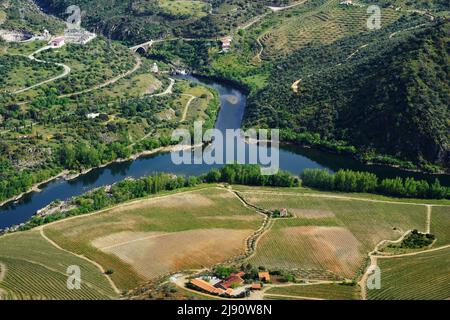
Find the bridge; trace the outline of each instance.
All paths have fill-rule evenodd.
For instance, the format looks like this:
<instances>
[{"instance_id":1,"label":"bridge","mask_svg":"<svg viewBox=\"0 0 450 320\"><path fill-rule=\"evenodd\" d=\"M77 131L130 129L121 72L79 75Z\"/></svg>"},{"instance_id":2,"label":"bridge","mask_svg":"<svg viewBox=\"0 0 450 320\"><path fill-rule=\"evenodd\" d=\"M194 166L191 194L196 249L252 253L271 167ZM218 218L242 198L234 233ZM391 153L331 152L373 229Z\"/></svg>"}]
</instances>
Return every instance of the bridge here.
<instances>
[{"instance_id":1,"label":"bridge","mask_svg":"<svg viewBox=\"0 0 450 320\"><path fill-rule=\"evenodd\" d=\"M144 50L144 52L146 52L151 48L155 41L151 40L144 43L140 44L139 44L135 46L128 48L134 52L136 52L140 49Z\"/></svg>"},{"instance_id":2,"label":"bridge","mask_svg":"<svg viewBox=\"0 0 450 320\"><path fill-rule=\"evenodd\" d=\"M153 40L148 41L141 44L139 44L129 48L131 50L136 53L139 49L141 49L145 52L146 52L154 45L152 44L168 41L182 40L185 41L218 41L219 39L218 37L214 38L188 38L178 37L174 37L172 38L168 38Z\"/></svg>"}]
</instances>

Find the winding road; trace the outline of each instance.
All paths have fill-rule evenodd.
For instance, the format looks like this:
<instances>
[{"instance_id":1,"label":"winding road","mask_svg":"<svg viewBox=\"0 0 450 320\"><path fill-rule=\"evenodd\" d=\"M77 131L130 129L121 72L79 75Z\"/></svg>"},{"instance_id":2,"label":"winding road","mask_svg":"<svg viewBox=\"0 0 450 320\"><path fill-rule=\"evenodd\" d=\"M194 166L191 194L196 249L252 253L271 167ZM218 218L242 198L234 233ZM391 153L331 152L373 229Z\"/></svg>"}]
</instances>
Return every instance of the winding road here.
<instances>
[{"instance_id":1,"label":"winding road","mask_svg":"<svg viewBox=\"0 0 450 320\"><path fill-rule=\"evenodd\" d=\"M41 86L47 83L52 82L67 76L71 71L70 67L64 64L60 63L55 63L53 64L58 66L63 67L64 70L62 74L38 83L34 85L15 91L13 94L19 94L40 86ZM35 58L35 55L41 52L53 48L50 46L46 46L39 49L28 56L27 56L30 60L38 62L47 64L51 64L52 63L46 61Z\"/></svg>"},{"instance_id":2,"label":"winding road","mask_svg":"<svg viewBox=\"0 0 450 320\"><path fill-rule=\"evenodd\" d=\"M59 98L64 98L71 97L91 92L102 88L115 83L120 80L130 75L135 72L141 67L142 63L142 62L141 58L137 55L135 55L135 59L136 63L134 67L130 70L115 77L103 83L87 89L72 93L60 95Z\"/></svg>"}]
</instances>

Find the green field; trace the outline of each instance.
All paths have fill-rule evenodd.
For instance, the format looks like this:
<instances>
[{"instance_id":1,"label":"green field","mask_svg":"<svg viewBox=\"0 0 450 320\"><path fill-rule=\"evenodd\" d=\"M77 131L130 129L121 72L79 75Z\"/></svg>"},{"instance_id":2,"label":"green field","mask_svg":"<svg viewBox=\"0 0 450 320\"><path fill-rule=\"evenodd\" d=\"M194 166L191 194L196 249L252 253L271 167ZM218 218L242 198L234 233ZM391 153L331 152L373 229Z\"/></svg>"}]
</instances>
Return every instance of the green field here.
<instances>
[{"instance_id":1,"label":"green field","mask_svg":"<svg viewBox=\"0 0 450 320\"><path fill-rule=\"evenodd\" d=\"M264 193L259 194L254 191L241 193L248 202L263 208L271 210L285 208L296 217L288 219L276 220L271 230L261 238L255 255L249 260L252 264L265 266L271 268L300 269L306 271L316 272L320 270L333 273L340 277L351 278L355 277L363 265L367 254L381 241L385 239L397 240L405 231L412 229L424 229L426 221L426 207L413 205L381 203L359 200L348 200L290 194Z\"/></svg>"},{"instance_id":2,"label":"green field","mask_svg":"<svg viewBox=\"0 0 450 320\"><path fill-rule=\"evenodd\" d=\"M368 298L374 300L417 300L441 300L450 298L450 248L446 248L438 251L424 253L414 256L385 259L378 259L378 265L381 270L381 290L368 290Z\"/></svg>"},{"instance_id":3,"label":"green field","mask_svg":"<svg viewBox=\"0 0 450 320\"><path fill-rule=\"evenodd\" d=\"M52 245L40 235L39 231L31 231L0 237L0 265L6 266L6 271L0 285L0 299L72 299L113 299L118 297L105 277L97 267L89 262L57 248ZM67 290L67 268L73 265L79 266L81 271L81 290Z\"/></svg>"},{"instance_id":4,"label":"green field","mask_svg":"<svg viewBox=\"0 0 450 320\"><path fill-rule=\"evenodd\" d=\"M307 297L330 300L354 300L359 298L358 293L358 287L354 286L338 284L314 284L310 285L296 285L284 287L277 287L271 288L265 292L265 298L270 296L271 294L278 295L282 295L303 297ZM279 298L274 296L275 299Z\"/></svg>"},{"instance_id":5,"label":"green field","mask_svg":"<svg viewBox=\"0 0 450 320\"><path fill-rule=\"evenodd\" d=\"M198 245L205 245L207 249L208 241L214 244L216 234L228 235L228 245L233 242L238 254L244 250L244 235L241 239L241 233L246 234L258 228L262 219L253 211L242 206L239 200L229 193L212 187L187 194L180 194L159 199L140 200L134 204L123 205L101 213L58 223L45 228L46 234L65 249L84 255L99 263L106 269L113 269L112 279L118 287L125 289L134 288L146 278L151 278L153 274L157 276L168 272L172 268L199 267L198 262L192 260L184 254L196 255L202 252L195 253ZM114 237L109 244L128 242L134 245L125 246L124 251L116 252L101 251L92 244L105 239L110 241L109 237ZM151 239L152 235L167 237L165 242L152 250L143 248L149 243L143 241L137 242L133 239L148 235ZM133 261L125 262L119 258L138 251L144 256L148 254L158 254L149 258L139 262L140 257L136 257ZM223 254L219 252L210 252L209 256L217 260L230 258L223 249ZM167 258L171 262L161 270L160 266L154 263L156 258L162 261ZM187 243L194 239L189 248L185 248L186 253L179 252L183 242ZM197 239L197 234L203 234L211 239ZM200 256L207 263L210 257ZM176 257L172 260L173 252L178 252ZM164 249L168 246L174 249Z\"/></svg>"}]
</instances>

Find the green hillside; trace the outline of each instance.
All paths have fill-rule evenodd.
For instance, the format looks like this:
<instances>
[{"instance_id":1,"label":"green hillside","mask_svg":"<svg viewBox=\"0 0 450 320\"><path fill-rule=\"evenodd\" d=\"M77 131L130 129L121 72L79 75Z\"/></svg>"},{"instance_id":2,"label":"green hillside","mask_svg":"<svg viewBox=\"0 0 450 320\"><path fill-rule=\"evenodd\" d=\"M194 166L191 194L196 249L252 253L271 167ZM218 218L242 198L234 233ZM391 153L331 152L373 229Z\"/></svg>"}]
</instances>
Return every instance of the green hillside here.
<instances>
[{"instance_id":1,"label":"green hillside","mask_svg":"<svg viewBox=\"0 0 450 320\"><path fill-rule=\"evenodd\" d=\"M30 1L22 0L0 0L0 29L11 30L23 30L35 33L40 33L46 28L50 33L55 34L62 31L64 26L62 22L53 17L43 14L35 4Z\"/></svg>"},{"instance_id":2,"label":"green hillside","mask_svg":"<svg viewBox=\"0 0 450 320\"><path fill-rule=\"evenodd\" d=\"M150 39L161 38L169 36L213 37L227 34L231 30L241 24L246 22L255 16L267 11L266 5L283 5L292 2L287 0L209 0L205 1L157 0L112 1L106 0L91 1L87 0L41 0L36 1L49 12L63 18L67 17L64 10L71 5L78 5L82 11L82 25L87 28L102 33L106 36L129 43L137 43L146 41Z\"/></svg>"},{"instance_id":3,"label":"green hillside","mask_svg":"<svg viewBox=\"0 0 450 320\"><path fill-rule=\"evenodd\" d=\"M450 23L442 22L425 27L416 20L415 27L402 18L395 26L371 33L346 38L331 45L310 47L299 50L277 65L272 72L268 86L253 96L247 109L246 124L285 129L292 128L286 131L285 138L296 141L341 141L356 146L363 157L369 158L376 154L385 154L404 160L408 160L429 168L427 164L432 163L448 168L450 161L450 143L448 133L449 116L448 103L450 97L448 67L450 59L448 49ZM298 80L296 93L291 86Z\"/></svg>"}]
</instances>

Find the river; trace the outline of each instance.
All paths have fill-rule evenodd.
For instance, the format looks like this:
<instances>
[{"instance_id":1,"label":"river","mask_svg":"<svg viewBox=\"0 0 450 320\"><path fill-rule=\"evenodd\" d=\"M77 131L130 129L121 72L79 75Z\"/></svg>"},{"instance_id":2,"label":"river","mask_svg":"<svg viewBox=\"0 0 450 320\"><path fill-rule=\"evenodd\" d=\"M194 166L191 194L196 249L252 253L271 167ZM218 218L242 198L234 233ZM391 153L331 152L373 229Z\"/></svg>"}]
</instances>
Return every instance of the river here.
<instances>
[{"instance_id":1,"label":"river","mask_svg":"<svg viewBox=\"0 0 450 320\"><path fill-rule=\"evenodd\" d=\"M38 210L46 206L54 200L65 200L81 194L98 187L115 183L128 177L137 178L157 172L168 172L180 175L198 175L220 165L193 164L175 165L172 161L170 153L161 153L131 161L111 164L103 168L95 169L72 180L57 179L40 186L41 191L28 193L17 201L8 203L0 208L0 229L25 222ZM373 172L382 177L410 176L434 181L434 176L402 171L394 168L382 166L368 166L360 163L348 157L335 155L312 149L293 146L280 148L280 168L289 171L294 174L298 174L307 168L322 168L334 171L342 168L347 169L361 170ZM216 128L222 131L226 129L238 129L241 124L247 102L246 95L239 89L230 85L207 79L184 76L187 80L198 81L214 88L220 93L221 107L216 123ZM438 176L442 183L450 186L450 176Z\"/></svg>"}]
</instances>

